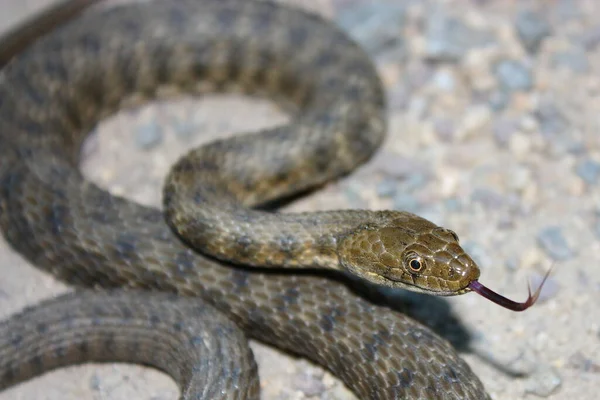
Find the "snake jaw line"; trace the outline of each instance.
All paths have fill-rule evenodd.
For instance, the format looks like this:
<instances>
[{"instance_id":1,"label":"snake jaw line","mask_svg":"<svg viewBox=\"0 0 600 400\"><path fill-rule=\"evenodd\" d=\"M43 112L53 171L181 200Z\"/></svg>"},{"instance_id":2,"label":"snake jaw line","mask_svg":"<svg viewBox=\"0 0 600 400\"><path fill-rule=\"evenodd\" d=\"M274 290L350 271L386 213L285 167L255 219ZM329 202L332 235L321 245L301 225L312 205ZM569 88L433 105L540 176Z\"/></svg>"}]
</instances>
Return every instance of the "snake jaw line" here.
<instances>
[{"instance_id":1,"label":"snake jaw line","mask_svg":"<svg viewBox=\"0 0 600 400\"><path fill-rule=\"evenodd\" d=\"M493 291L482 284L477 280L472 281L468 286L468 288L491 301L503 307L516 312L524 311L534 305L538 298L544 285L552 270L551 267L546 273L541 283L532 296L531 292L531 288L528 282L528 299L524 302L516 302L505 297Z\"/></svg>"}]
</instances>

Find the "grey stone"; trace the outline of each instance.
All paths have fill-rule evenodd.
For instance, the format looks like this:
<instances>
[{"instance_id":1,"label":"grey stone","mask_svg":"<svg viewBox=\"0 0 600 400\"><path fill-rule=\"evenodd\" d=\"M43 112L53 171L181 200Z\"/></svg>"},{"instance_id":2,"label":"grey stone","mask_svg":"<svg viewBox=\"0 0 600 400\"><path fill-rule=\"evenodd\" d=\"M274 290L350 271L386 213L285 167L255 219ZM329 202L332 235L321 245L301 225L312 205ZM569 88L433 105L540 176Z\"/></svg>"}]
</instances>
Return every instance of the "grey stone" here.
<instances>
[{"instance_id":1,"label":"grey stone","mask_svg":"<svg viewBox=\"0 0 600 400\"><path fill-rule=\"evenodd\" d=\"M579 163L576 167L576 171L577 175L583 179L588 185L596 184L599 182L600 174L600 163L594 160L589 159L585 159Z\"/></svg>"},{"instance_id":2,"label":"grey stone","mask_svg":"<svg viewBox=\"0 0 600 400\"><path fill-rule=\"evenodd\" d=\"M501 146L507 146L509 142L511 137L518 129L518 121L513 119L503 118L495 119L492 123L492 132L497 143Z\"/></svg>"},{"instance_id":3,"label":"grey stone","mask_svg":"<svg viewBox=\"0 0 600 400\"><path fill-rule=\"evenodd\" d=\"M386 178L379 182L376 188L377 195L382 198L386 197L390 197L394 196L397 190L398 182L394 179Z\"/></svg>"},{"instance_id":4,"label":"grey stone","mask_svg":"<svg viewBox=\"0 0 600 400\"><path fill-rule=\"evenodd\" d=\"M322 394L327 389L320 377L307 373L296 374L293 381L293 385L295 389L299 390L307 396L316 396Z\"/></svg>"},{"instance_id":5,"label":"grey stone","mask_svg":"<svg viewBox=\"0 0 600 400\"><path fill-rule=\"evenodd\" d=\"M443 91L453 91L456 86L456 82L453 75L449 71L445 70L441 70L433 75L433 82L435 86L439 89Z\"/></svg>"},{"instance_id":6,"label":"grey stone","mask_svg":"<svg viewBox=\"0 0 600 400\"><path fill-rule=\"evenodd\" d=\"M576 370L582 371L588 373L600 373L600 365L592 358L585 354L580 351L577 351L569 357L568 364Z\"/></svg>"},{"instance_id":7,"label":"grey stone","mask_svg":"<svg viewBox=\"0 0 600 400\"><path fill-rule=\"evenodd\" d=\"M488 99L488 103L490 107L493 111L498 112L504 110L510 102L511 98L510 93L505 90L493 90L489 95Z\"/></svg>"},{"instance_id":8,"label":"grey stone","mask_svg":"<svg viewBox=\"0 0 600 400\"><path fill-rule=\"evenodd\" d=\"M544 17L538 13L531 11L522 11L517 16L515 20L515 28L520 39L525 49L531 53L536 53L538 50L544 38L550 35L551 31L551 27Z\"/></svg>"},{"instance_id":9,"label":"grey stone","mask_svg":"<svg viewBox=\"0 0 600 400\"><path fill-rule=\"evenodd\" d=\"M494 73L501 87L509 91L529 91L533 86L533 78L531 68L519 61L515 60L503 60L494 65Z\"/></svg>"},{"instance_id":10,"label":"grey stone","mask_svg":"<svg viewBox=\"0 0 600 400\"><path fill-rule=\"evenodd\" d=\"M475 188L471 194L471 201L475 203L480 203L485 207L489 209L495 209L502 206L506 203L503 196L497 192L489 188L479 187Z\"/></svg>"},{"instance_id":11,"label":"grey stone","mask_svg":"<svg viewBox=\"0 0 600 400\"><path fill-rule=\"evenodd\" d=\"M400 184L400 191L413 192L421 188L426 185L429 179L428 174L421 172L416 171L416 172L407 176Z\"/></svg>"},{"instance_id":12,"label":"grey stone","mask_svg":"<svg viewBox=\"0 0 600 400\"><path fill-rule=\"evenodd\" d=\"M600 240L600 219L597 219L594 224L594 232L596 237Z\"/></svg>"},{"instance_id":13,"label":"grey stone","mask_svg":"<svg viewBox=\"0 0 600 400\"><path fill-rule=\"evenodd\" d=\"M475 30L469 27L457 18L448 16L443 10L436 10L431 13L426 23L426 40L425 55L428 60L442 62L458 62L470 48L484 46L494 40L493 35L489 32Z\"/></svg>"},{"instance_id":14,"label":"grey stone","mask_svg":"<svg viewBox=\"0 0 600 400\"><path fill-rule=\"evenodd\" d=\"M538 244L545 252L548 256L557 261L564 261L573 257L574 253L566 241L563 235L561 227L552 226L543 229L538 233L537 238Z\"/></svg>"},{"instance_id":15,"label":"grey stone","mask_svg":"<svg viewBox=\"0 0 600 400\"><path fill-rule=\"evenodd\" d=\"M540 125L542 133L551 135L561 133L565 131L569 128L569 123L567 119L556 105L551 100L547 100L541 102L534 114Z\"/></svg>"},{"instance_id":16,"label":"grey stone","mask_svg":"<svg viewBox=\"0 0 600 400\"><path fill-rule=\"evenodd\" d=\"M159 145L162 141L163 137L163 133L161 127L155 122L150 122L143 125L138 128L135 135L135 141L137 146L145 150L151 149Z\"/></svg>"},{"instance_id":17,"label":"grey stone","mask_svg":"<svg viewBox=\"0 0 600 400\"><path fill-rule=\"evenodd\" d=\"M590 29L580 38L580 42L583 47L587 50L593 50L597 47L600 42L600 24Z\"/></svg>"},{"instance_id":18,"label":"grey stone","mask_svg":"<svg viewBox=\"0 0 600 400\"><path fill-rule=\"evenodd\" d=\"M543 366L525 380L525 384L526 392L542 397L548 397L560 387L562 383L562 379L556 370L549 366Z\"/></svg>"},{"instance_id":19,"label":"grey stone","mask_svg":"<svg viewBox=\"0 0 600 400\"><path fill-rule=\"evenodd\" d=\"M462 244L463 249L470 255L475 262L480 268L485 266L492 265L492 260L484 246L479 243L472 241L467 241Z\"/></svg>"},{"instance_id":20,"label":"grey stone","mask_svg":"<svg viewBox=\"0 0 600 400\"><path fill-rule=\"evenodd\" d=\"M556 2L555 10L556 14L561 21L577 18L581 17L582 15L580 6L578 6L578 0L560 0Z\"/></svg>"},{"instance_id":21,"label":"grey stone","mask_svg":"<svg viewBox=\"0 0 600 400\"><path fill-rule=\"evenodd\" d=\"M394 197L393 206L395 210L406 211L415 213L419 211L420 205L417 199L412 195L408 193L404 192L398 192Z\"/></svg>"},{"instance_id":22,"label":"grey stone","mask_svg":"<svg viewBox=\"0 0 600 400\"><path fill-rule=\"evenodd\" d=\"M585 146L579 137L579 132L575 129L571 129L571 125L569 120L555 104L552 100L543 100L540 104L534 114L539 123L540 131L551 149L559 153L569 152L577 154L585 151Z\"/></svg>"},{"instance_id":23,"label":"grey stone","mask_svg":"<svg viewBox=\"0 0 600 400\"><path fill-rule=\"evenodd\" d=\"M365 202L362 196L363 191L364 193L364 188L361 184L354 181L351 181L345 189L344 193L347 200L352 207L359 208L365 208Z\"/></svg>"},{"instance_id":24,"label":"grey stone","mask_svg":"<svg viewBox=\"0 0 600 400\"><path fill-rule=\"evenodd\" d=\"M173 128L178 138L184 141L187 141L193 137L198 130L198 127L194 126L194 124L187 121L176 120L173 124Z\"/></svg>"},{"instance_id":25,"label":"grey stone","mask_svg":"<svg viewBox=\"0 0 600 400\"><path fill-rule=\"evenodd\" d=\"M589 64L588 60L587 55L583 49L579 47L574 47L568 50L556 53L552 57L552 62L555 67L563 67L568 68L577 73L586 73L589 69Z\"/></svg>"},{"instance_id":26,"label":"grey stone","mask_svg":"<svg viewBox=\"0 0 600 400\"><path fill-rule=\"evenodd\" d=\"M340 26L347 30L353 38L359 42L370 54L377 55L385 51L396 50L400 50L394 53L403 59L404 53L403 30L406 18L406 10L404 6L400 4L394 3L373 2L371 3L364 3L352 6L346 8L337 16L336 20Z\"/></svg>"},{"instance_id":27,"label":"grey stone","mask_svg":"<svg viewBox=\"0 0 600 400\"><path fill-rule=\"evenodd\" d=\"M440 139L444 141L451 141L455 135L456 127L454 121L446 118L438 118L433 121L434 130Z\"/></svg>"},{"instance_id":28,"label":"grey stone","mask_svg":"<svg viewBox=\"0 0 600 400\"><path fill-rule=\"evenodd\" d=\"M462 209L462 205L460 201L456 198L452 197L454 198L449 198L444 201L444 207L447 211L452 212L457 212L461 210Z\"/></svg>"}]
</instances>

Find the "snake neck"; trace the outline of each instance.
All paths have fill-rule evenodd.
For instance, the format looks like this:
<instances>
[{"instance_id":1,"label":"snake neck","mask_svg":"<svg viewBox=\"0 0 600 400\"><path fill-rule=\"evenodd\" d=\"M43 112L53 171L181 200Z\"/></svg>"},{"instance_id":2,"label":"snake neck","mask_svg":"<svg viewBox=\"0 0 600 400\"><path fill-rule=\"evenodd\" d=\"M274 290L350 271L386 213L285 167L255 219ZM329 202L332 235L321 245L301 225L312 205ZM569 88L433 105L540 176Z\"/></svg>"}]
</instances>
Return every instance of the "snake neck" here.
<instances>
[{"instance_id":1,"label":"snake neck","mask_svg":"<svg viewBox=\"0 0 600 400\"><path fill-rule=\"evenodd\" d=\"M203 253L227 262L258 267L316 268L344 270L340 255L341 245L346 237L368 225L376 224L387 219L390 212L381 211L351 210L330 211L303 213L280 213L255 210L235 204L215 203L203 197L203 206L183 214L181 204L175 212L173 207L166 207L166 220L182 239ZM170 195L164 196L168 204Z\"/></svg>"}]
</instances>

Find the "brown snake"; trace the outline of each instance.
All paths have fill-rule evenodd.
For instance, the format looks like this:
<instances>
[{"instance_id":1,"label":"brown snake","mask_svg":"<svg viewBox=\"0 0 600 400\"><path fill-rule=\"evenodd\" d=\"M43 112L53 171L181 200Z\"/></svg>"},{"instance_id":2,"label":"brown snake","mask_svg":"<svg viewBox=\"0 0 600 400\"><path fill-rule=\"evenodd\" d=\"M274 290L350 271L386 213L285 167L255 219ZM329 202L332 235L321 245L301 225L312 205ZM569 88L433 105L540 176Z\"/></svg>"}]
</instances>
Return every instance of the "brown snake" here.
<instances>
[{"instance_id":1,"label":"brown snake","mask_svg":"<svg viewBox=\"0 0 600 400\"><path fill-rule=\"evenodd\" d=\"M375 68L363 51L336 27L314 15L265 1L221 0L166 0L144 5L126 5L99 12L90 12L58 29L13 57L7 40L0 44L0 60L6 64L0 73L0 225L9 244L35 265L76 286L130 289L107 294L85 291L61 297L27 310L0 324L0 390L59 366L90 361L122 361L150 365L169 373L180 386L183 399L258 399L257 367L238 327L248 336L310 359L328 368L362 399L488 399L480 381L446 341L403 314L362 299L338 277L311 272L313 268L346 271L374 283L440 295L455 295L473 290L511 309L522 310L534 303L539 290L524 303L512 303L479 284L479 268L461 248L455 233L407 212L354 210L292 214L266 212L255 207L310 189L346 173L367 160L382 142L386 125L383 92ZM295 105L294 119L290 124L213 143L190 152L173 167L164 188L165 213L116 197L85 180L78 169L79 148L85 136L100 119L125 105L154 98L167 89L196 94L228 90L265 94Z\"/></svg>"}]
</instances>

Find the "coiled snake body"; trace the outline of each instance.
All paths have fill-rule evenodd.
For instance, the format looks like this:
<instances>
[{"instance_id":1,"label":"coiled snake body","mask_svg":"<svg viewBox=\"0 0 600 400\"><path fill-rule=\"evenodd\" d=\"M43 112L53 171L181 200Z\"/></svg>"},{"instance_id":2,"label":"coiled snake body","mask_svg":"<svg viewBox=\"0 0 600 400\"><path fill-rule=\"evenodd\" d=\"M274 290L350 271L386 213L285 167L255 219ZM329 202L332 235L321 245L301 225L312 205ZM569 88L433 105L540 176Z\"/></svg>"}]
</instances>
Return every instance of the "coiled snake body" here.
<instances>
[{"instance_id":1,"label":"coiled snake body","mask_svg":"<svg viewBox=\"0 0 600 400\"><path fill-rule=\"evenodd\" d=\"M313 15L267 2L232 0L173 0L144 5L126 5L99 13L89 13L35 43L8 63L0 73L0 225L8 242L35 265L76 286L131 289L109 295L84 291L52 300L0 323L0 389L52 368L83 361L126 361L152 365L172 375L181 387L184 399L238 399L259 397L255 363L237 328L248 336L314 360L342 379L362 399L487 399L481 383L447 342L402 314L363 300L337 280L307 273L294 274L269 267L324 268L347 271L378 284L446 295L463 293L480 274L476 266L462 250L454 233L405 212L342 211L298 214L269 213L251 208L316 186L348 172L369 158L381 143L385 131L383 93L375 69L363 51L334 26ZM83 179L77 167L79 147L85 135L102 117L117 110L128 98L152 98L167 86L192 93L236 89L283 98L298 110L291 124L210 144L191 152L175 165L164 188L165 216L162 211L145 207L112 195ZM172 293L152 295L148 290Z\"/></svg>"}]
</instances>

